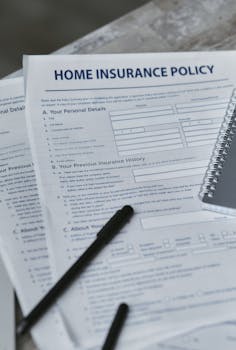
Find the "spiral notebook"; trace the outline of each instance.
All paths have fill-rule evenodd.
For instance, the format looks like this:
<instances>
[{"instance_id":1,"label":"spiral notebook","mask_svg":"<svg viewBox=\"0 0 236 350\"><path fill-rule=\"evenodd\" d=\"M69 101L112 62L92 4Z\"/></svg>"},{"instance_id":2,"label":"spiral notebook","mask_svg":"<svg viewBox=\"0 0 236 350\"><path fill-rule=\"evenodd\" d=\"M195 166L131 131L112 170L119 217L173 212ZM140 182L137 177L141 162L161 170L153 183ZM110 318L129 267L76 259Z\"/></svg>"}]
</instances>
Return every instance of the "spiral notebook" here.
<instances>
[{"instance_id":1,"label":"spiral notebook","mask_svg":"<svg viewBox=\"0 0 236 350\"><path fill-rule=\"evenodd\" d=\"M200 194L202 200L206 209L211 209L232 215L236 215L236 89L234 89L228 106L224 120L221 126L216 144L207 170L205 176Z\"/></svg>"}]
</instances>

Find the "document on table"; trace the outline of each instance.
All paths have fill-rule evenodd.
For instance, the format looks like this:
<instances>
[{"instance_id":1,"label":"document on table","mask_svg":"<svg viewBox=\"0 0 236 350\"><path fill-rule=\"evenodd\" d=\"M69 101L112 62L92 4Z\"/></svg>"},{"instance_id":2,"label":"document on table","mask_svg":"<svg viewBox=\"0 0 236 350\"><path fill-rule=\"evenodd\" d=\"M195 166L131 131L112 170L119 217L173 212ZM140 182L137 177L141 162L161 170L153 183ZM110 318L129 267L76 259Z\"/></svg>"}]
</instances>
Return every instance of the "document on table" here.
<instances>
[{"instance_id":1,"label":"document on table","mask_svg":"<svg viewBox=\"0 0 236 350\"><path fill-rule=\"evenodd\" d=\"M14 295L13 288L10 282L1 259L0 257L0 287L1 285L0 292L0 350L15 350L15 324Z\"/></svg>"},{"instance_id":2,"label":"document on table","mask_svg":"<svg viewBox=\"0 0 236 350\"><path fill-rule=\"evenodd\" d=\"M94 239L98 230L112 215L116 210L126 204L133 205L136 215L120 234L96 259L60 302L62 310L74 334L82 346L92 346L101 343L118 302L128 302L131 306L131 313L121 339L122 344L154 332L160 341L163 334L171 334L213 322L235 317L236 298L235 253L236 244L235 219L230 217L202 210L198 194L201 182L232 90L236 82L235 62L236 52L180 53L77 56L29 56L25 58L24 67L26 82L26 112L30 138L42 200L49 211L50 246L55 258L58 277L66 270Z\"/></svg>"},{"instance_id":3,"label":"document on table","mask_svg":"<svg viewBox=\"0 0 236 350\"><path fill-rule=\"evenodd\" d=\"M45 237L45 227L38 195L33 164L27 134L25 116L23 78L0 81L0 191L1 195L0 210L1 231L0 236L0 249L9 274L16 291L24 313L28 313L35 304L45 293L52 284L52 276ZM46 350L63 349L73 349L72 345L59 312L55 310L49 312L33 330L34 338L40 349ZM3 314L7 319L7 313Z\"/></svg>"},{"instance_id":4,"label":"document on table","mask_svg":"<svg viewBox=\"0 0 236 350\"><path fill-rule=\"evenodd\" d=\"M210 350L208 349L220 350L224 349L231 350L235 350L236 344L236 323L231 322L231 323L228 322L212 326L205 327L198 329L178 337L169 340L162 343L151 346L144 350Z\"/></svg>"}]
</instances>

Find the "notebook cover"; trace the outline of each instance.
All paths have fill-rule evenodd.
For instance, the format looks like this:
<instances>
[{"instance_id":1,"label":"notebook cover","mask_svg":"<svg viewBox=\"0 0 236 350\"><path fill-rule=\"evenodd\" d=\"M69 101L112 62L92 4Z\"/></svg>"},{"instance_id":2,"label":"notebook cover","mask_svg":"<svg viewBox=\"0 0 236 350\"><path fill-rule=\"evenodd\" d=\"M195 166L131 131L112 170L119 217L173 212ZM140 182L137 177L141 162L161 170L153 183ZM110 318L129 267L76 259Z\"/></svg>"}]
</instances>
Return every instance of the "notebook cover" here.
<instances>
[{"instance_id":1,"label":"notebook cover","mask_svg":"<svg viewBox=\"0 0 236 350\"><path fill-rule=\"evenodd\" d=\"M208 193L205 193L202 200L205 203L211 204L219 206L227 207L236 209L236 137L234 136L230 146L230 149L224 162L223 168L220 175L218 177L218 181L215 185L215 189L212 197L208 197Z\"/></svg>"},{"instance_id":2,"label":"notebook cover","mask_svg":"<svg viewBox=\"0 0 236 350\"><path fill-rule=\"evenodd\" d=\"M200 194L203 203L214 206L212 209L217 210L217 207L222 207L232 209L236 209L236 89L234 89L226 112L224 120L220 129L217 141L204 179L203 188Z\"/></svg>"}]
</instances>

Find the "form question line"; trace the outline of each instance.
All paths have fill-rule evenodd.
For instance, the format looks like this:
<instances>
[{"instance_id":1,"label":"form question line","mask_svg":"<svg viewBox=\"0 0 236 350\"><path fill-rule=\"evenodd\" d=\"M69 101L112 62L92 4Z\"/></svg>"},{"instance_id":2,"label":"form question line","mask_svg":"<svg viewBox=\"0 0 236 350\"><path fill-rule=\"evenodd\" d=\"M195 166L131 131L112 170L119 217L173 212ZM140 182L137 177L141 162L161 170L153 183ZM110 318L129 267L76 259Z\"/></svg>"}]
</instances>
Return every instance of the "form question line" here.
<instances>
[{"instance_id":1,"label":"form question line","mask_svg":"<svg viewBox=\"0 0 236 350\"><path fill-rule=\"evenodd\" d=\"M105 90L115 90L132 89L136 89L155 88L171 86L175 86L186 85L200 84L213 83L227 81L229 80L226 78L224 79L211 80L199 82L192 82L182 83L168 84L154 85L146 86L142 86L122 87L111 87L97 88L93 88L77 89L79 88L73 89L47 89L43 91L47 92L61 92L86 91Z\"/></svg>"}]
</instances>

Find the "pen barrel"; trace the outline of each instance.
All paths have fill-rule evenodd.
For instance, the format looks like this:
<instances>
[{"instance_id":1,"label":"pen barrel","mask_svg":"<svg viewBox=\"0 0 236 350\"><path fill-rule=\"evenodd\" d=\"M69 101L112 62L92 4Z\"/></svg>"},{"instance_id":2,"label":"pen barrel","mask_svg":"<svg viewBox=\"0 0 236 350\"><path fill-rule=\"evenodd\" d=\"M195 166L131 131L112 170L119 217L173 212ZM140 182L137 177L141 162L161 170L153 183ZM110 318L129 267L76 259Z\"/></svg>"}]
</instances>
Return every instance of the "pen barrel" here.
<instances>
[{"instance_id":1,"label":"pen barrel","mask_svg":"<svg viewBox=\"0 0 236 350\"><path fill-rule=\"evenodd\" d=\"M117 342L123 326L128 314L129 310L129 308L127 304L123 303L119 305L117 312L109 330L108 334L104 343L101 350L113 350Z\"/></svg>"},{"instance_id":2,"label":"pen barrel","mask_svg":"<svg viewBox=\"0 0 236 350\"><path fill-rule=\"evenodd\" d=\"M114 237L129 220L133 214L133 209L129 206L125 206L120 210L118 210L114 216L107 222L99 232L96 239L80 257L58 281L52 288L25 318L22 320L17 328L17 334L23 334L37 322L65 291L75 279L75 278L79 276L88 265L90 262L108 242L112 240Z\"/></svg>"}]
</instances>

